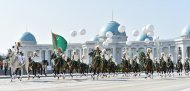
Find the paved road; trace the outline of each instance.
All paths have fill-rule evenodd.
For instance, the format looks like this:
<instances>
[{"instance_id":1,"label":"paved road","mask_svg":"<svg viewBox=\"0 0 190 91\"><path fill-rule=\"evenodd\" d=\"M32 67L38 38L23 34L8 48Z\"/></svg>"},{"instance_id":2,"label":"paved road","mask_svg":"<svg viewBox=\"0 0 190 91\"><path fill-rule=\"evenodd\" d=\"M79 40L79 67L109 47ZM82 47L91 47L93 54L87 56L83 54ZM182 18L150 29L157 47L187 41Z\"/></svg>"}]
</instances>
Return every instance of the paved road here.
<instances>
[{"instance_id":1,"label":"paved road","mask_svg":"<svg viewBox=\"0 0 190 91\"><path fill-rule=\"evenodd\" d=\"M190 76L174 77L160 78L162 77L156 76L155 75L154 79L148 79L137 77L122 77L120 74L118 77L114 77L101 79L97 80L92 80L91 77L81 77L83 78L76 77L72 78L74 79L67 77L66 79L62 79L58 80L56 78L50 77L43 77L39 79L38 78L27 80L25 77L21 82L17 79L12 82L10 82L10 79L0 79L0 91L190 91Z\"/></svg>"}]
</instances>

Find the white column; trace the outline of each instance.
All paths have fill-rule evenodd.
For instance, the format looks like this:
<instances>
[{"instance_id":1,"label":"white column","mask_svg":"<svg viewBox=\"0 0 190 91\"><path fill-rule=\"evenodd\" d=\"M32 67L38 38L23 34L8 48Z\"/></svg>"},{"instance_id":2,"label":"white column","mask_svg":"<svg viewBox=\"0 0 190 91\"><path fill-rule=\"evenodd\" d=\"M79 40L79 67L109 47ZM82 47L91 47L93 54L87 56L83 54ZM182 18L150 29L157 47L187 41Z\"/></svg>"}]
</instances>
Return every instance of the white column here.
<instances>
[{"instance_id":1,"label":"white column","mask_svg":"<svg viewBox=\"0 0 190 91\"><path fill-rule=\"evenodd\" d=\"M155 56L154 58L154 54L155 50L154 52L154 47L152 47L152 55L153 59L152 60L154 61Z\"/></svg>"},{"instance_id":2,"label":"white column","mask_svg":"<svg viewBox=\"0 0 190 91\"><path fill-rule=\"evenodd\" d=\"M116 47L112 47L113 51L113 54L112 54L115 64L117 59L116 58L117 53L116 55L117 51L116 53Z\"/></svg>"},{"instance_id":3,"label":"white column","mask_svg":"<svg viewBox=\"0 0 190 91\"><path fill-rule=\"evenodd\" d=\"M81 57L82 59L82 51L81 50L83 49L79 49L79 59L82 63Z\"/></svg>"},{"instance_id":4,"label":"white column","mask_svg":"<svg viewBox=\"0 0 190 91\"><path fill-rule=\"evenodd\" d=\"M45 50L45 60L48 60L49 62L48 50Z\"/></svg>"},{"instance_id":5,"label":"white column","mask_svg":"<svg viewBox=\"0 0 190 91\"><path fill-rule=\"evenodd\" d=\"M175 46L175 51L174 49L175 53L174 51L175 56L174 54L175 59L174 62L176 65L178 58L178 46Z\"/></svg>"},{"instance_id":6,"label":"white column","mask_svg":"<svg viewBox=\"0 0 190 91\"><path fill-rule=\"evenodd\" d=\"M186 56L186 48L187 50L186 46L181 46L182 50L182 62L184 65L184 61Z\"/></svg>"},{"instance_id":7,"label":"white column","mask_svg":"<svg viewBox=\"0 0 190 91\"><path fill-rule=\"evenodd\" d=\"M86 61L87 64L91 64L90 60L90 56L88 55L89 51L89 48L87 48Z\"/></svg>"}]
</instances>

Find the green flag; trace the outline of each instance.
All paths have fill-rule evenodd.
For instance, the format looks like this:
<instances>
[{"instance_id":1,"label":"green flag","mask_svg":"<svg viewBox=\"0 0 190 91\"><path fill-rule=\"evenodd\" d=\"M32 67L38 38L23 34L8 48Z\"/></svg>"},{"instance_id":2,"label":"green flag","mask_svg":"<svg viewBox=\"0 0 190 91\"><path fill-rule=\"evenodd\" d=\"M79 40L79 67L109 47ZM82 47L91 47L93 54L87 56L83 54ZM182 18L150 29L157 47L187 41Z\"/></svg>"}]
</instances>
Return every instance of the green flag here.
<instances>
[{"instance_id":1,"label":"green flag","mask_svg":"<svg viewBox=\"0 0 190 91\"><path fill-rule=\"evenodd\" d=\"M62 52L66 51L67 45L67 41L61 36L57 34L53 33L52 34L53 48L56 49L61 48Z\"/></svg>"}]
</instances>

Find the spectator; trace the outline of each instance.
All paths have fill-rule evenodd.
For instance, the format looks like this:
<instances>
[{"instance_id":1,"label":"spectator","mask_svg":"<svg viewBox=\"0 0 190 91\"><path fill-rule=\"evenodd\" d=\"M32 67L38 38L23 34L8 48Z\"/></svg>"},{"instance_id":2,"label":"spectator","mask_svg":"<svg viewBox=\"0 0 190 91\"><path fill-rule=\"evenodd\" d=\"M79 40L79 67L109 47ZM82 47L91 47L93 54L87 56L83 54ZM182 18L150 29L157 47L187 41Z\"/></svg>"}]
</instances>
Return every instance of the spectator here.
<instances>
[{"instance_id":1,"label":"spectator","mask_svg":"<svg viewBox=\"0 0 190 91\"><path fill-rule=\"evenodd\" d=\"M3 61L0 61L0 69L3 70Z\"/></svg>"},{"instance_id":2,"label":"spectator","mask_svg":"<svg viewBox=\"0 0 190 91\"><path fill-rule=\"evenodd\" d=\"M4 74L7 75L8 66L8 62L5 62L4 65Z\"/></svg>"}]
</instances>

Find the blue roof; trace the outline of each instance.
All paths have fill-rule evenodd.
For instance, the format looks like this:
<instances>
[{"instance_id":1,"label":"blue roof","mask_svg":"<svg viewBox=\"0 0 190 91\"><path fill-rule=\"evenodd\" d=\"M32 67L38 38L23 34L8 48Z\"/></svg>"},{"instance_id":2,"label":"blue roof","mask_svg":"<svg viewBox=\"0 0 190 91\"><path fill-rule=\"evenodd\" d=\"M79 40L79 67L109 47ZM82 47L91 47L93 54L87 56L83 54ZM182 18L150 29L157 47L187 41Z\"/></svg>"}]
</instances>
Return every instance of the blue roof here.
<instances>
[{"instance_id":1,"label":"blue roof","mask_svg":"<svg viewBox=\"0 0 190 91\"><path fill-rule=\"evenodd\" d=\"M29 32L25 32L20 39L20 41L24 41L25 43L25 41L30 42L36 42L36 39L33 34Z\"/></svg>"},{"instance_id":2,"label":"blue roof","mask_svg":"<svg viewBox=\"0 0 190 91\"><path fill-rule=\"evenodd\" d=\"M190 26L187 26L183 28L181 35L184 36L190 35Z\"/></svg>"},{"instance_id":3,"label":"blue roof","mask_svg":"<svg viewBox=\"0 0 190 91\"><path fill-rule=\"evenodd\" d=\"M147 39L148 38L151 42L153 39L153 38L148 36L147 34L143 33L142 33L137 37L137 41L145 41L145 39Z\"/></svg>"},{"instance_id":4,"label":"blue roof","mask_svg":"<svg viewBox=\"0 0 190 91\"><path fill-rule=\"evenodd\" d=\"M108 23L100 30L99 35L100 37L105 36L106 36L106 33L110 31L111 33L112 31L113 35L117 35L126 36L126 35L125 31L124 33L120 33L118 30L118 27L121 25L115 21L111 21Z\"/></svg>"}]
</instances>

